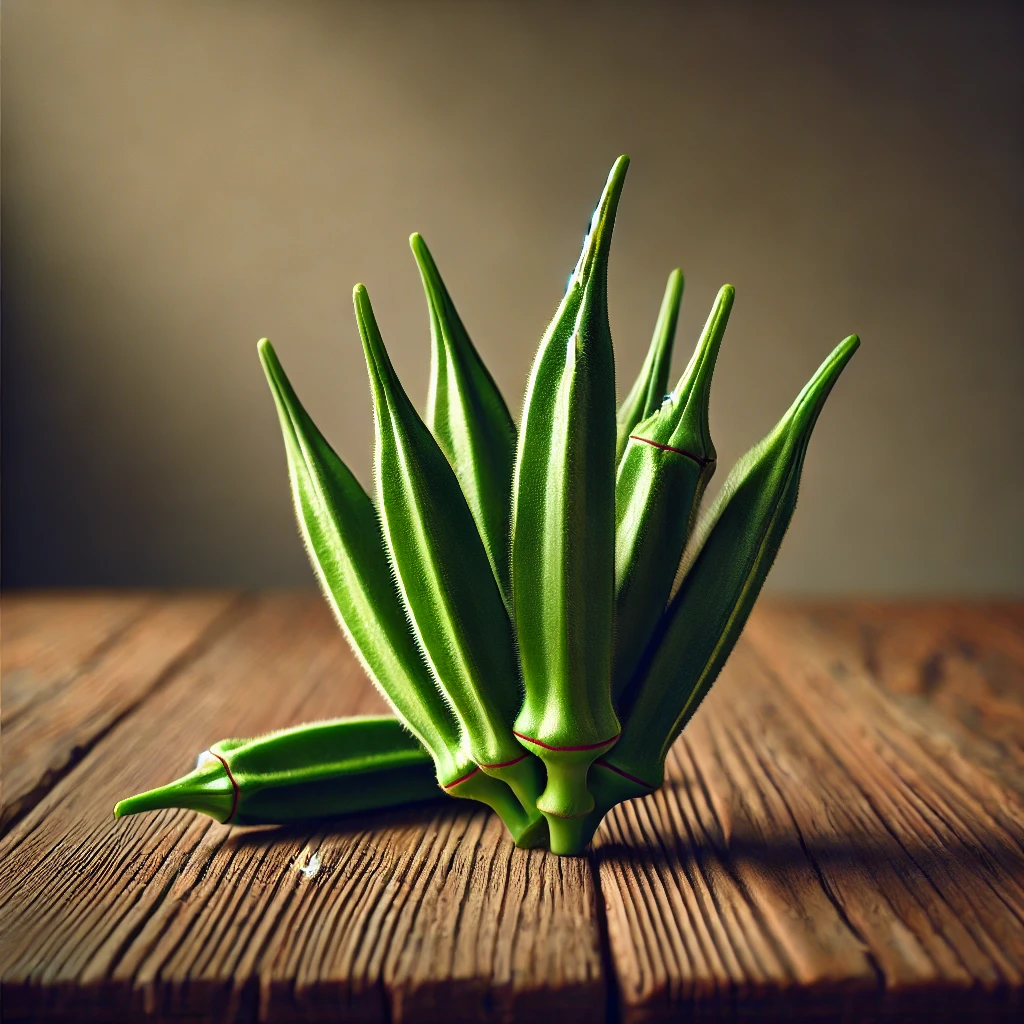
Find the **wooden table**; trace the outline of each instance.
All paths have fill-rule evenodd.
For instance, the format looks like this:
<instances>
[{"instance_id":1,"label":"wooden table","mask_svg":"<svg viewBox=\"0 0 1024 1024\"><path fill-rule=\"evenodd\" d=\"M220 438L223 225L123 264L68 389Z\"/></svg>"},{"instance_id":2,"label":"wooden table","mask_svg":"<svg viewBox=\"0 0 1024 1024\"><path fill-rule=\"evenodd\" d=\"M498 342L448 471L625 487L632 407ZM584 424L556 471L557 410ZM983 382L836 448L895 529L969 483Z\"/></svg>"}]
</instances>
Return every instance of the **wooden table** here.
<instances>
[{"instance_id":1,"label":"wooden table","mask_svg":"<svg viewBox=\"0 0 1024 1024\"><path fill-rule=\"evenodd\" d=\"M113 821L114 800L179 776L210 742L310 720L382 709L317 595L113 594L7 594L3 604L3 837L0 841L0 969L3 1019L134 1020L576 1021L713 1019L1020 1020L1024 1005L1024 605L769 604L760 605L715 689L670 756L670 780L660 792L612 812L587 859L515 850L495 818L467 803L448 800L297 828L237 831L190 812L168 811Z\"/></svg>"}]
</instances>

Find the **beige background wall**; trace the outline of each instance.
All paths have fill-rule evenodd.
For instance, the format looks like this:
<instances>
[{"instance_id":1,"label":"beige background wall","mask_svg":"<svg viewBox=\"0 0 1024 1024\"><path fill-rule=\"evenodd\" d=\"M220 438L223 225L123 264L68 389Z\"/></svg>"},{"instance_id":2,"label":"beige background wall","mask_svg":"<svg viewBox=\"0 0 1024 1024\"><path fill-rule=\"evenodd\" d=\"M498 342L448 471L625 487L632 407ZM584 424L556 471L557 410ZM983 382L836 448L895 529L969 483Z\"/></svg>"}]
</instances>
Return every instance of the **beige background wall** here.
<instances>
[{"instance_id":1,"label":"beige background wall","mask_svg":"<svg viewBox=\"0 0 1024 1024\"><path fill-rule=\"evenodd\" d=\"M351 285L366 282L400 373L415 397L424 395L429 352L426 312L406 236L424 232L482 353L517 411L534 347L557 302L608 166L620 151L633 156L612 251L611 312L622 389L642 359L667 273L677 263L688 276L676 365L681 370L718 285L731 280L739 295L716 377L711 426L724 468L768 429L826 353L848 332L860 332L864 345L830 400L809 451L800 508L769 584L783 591L1003 592L1024 590L1024 472L1020 23L1009 5L835 5L203 2L6 0L3 6L3 555L5 584L304 584L312 582L292 521L277 421L254 351L257 338L270 335L307 406L364 483L370 480L372 425L366 378L350 305Z\"/></svg>"}]
</instances>

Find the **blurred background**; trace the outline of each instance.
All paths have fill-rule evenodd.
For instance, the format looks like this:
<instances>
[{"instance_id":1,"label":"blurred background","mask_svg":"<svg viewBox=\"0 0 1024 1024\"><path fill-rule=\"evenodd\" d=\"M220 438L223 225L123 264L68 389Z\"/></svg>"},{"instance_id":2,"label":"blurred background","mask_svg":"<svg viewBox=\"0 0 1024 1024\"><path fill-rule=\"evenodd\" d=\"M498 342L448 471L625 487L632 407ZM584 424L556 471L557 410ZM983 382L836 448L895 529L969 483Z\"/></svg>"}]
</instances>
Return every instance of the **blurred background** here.
<instances>
[{"instance_id":1,"label":"blurred background","mask_svg":"<svg viewBox=\"0 0 1024 1024\"><path fill-rule=\"evenodd\" d=\"M674 371L682 371L719 285L732 281L739 294L712 391L711 424L723 478L731 462L770 428L833 345L854 331L864 343L828 401L809 451L799 508L768 587L782 593L1024 593L1024 342L1021 16L1014 4L751 4L451 2L301 2L4 0L2 77L3 585L314 585L293 520L277 417L255 353L256 339L269 335L307 408L365 485L371 486L372 409L350 299L353 283L366 283L400 375L422 408L430 356L427 314L407 235L423 232L475 341L517 416L533 351L557 304L609 166L622 151L632 156L613 244L609 291L620 395L628 388L646 350L668 272L678 264L687 276Z\"/></svg>"}]
</instances>

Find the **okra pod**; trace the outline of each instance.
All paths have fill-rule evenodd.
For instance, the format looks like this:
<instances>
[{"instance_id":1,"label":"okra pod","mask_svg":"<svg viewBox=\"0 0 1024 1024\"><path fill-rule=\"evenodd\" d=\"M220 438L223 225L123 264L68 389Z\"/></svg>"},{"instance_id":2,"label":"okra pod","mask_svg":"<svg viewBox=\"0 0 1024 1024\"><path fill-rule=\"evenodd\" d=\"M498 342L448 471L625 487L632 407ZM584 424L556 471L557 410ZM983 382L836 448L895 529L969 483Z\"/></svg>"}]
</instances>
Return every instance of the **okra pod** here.
<instances>
[{"instance_id":1,"label":"okra pod","mask_svg":"<svg viewBox=\"0 0 1024 1024\"><path fill-rule=\"evenodd\" d=\"M411 631L391 574L378 517L369 496L325 439L300 402L268 339L259 343L259 353L277 408L284 439L297 521L312 564L327 599L352 648L371 679L410 729L435 758L439 785L446 786L467 773L472 767L457 721L438 692Z\"/></svg>"},{"instance_id":2,"label":"okra pod","mask_svg":"<svg viewBox=\"0 0 1024 1024\"><path fill-rule=\"evenodd\" d=\"M420 270L430 312L432 354L425 421L454 470L475 521L489 561L507 608L510 602L509 555L509 534L512 476L516 444L516 428L499 389L471 341L424 240L419 234L412 234L410 244Z\"/></svg>"},{"instance_id":3,"label":"okra pod","mask_svg":"<svg viewBox=\"0 0 1024 1024\"><path fill-rule=\"evenodd\" d=\"M445 798L445 794L476 799L498 812L518 845L536 845L538 837L511 790L503 783L472 769L469 778L443 790L438 787L431 756L395 717L365 716L313 723L279 731L254 739L228 739L215 744L199 755L195 770L175 782L120 801L114 808L115 818L166 808L182 808L204 813L222 823L239 826L283 824Z\"/></svg>"},{"instance_id":4,"label":"okra pod","mask_svg":"<svg viewBox=\"0 0 1024 1024\"><path fill-rule=\"evenodd\" d=\"M442 798L435 779L431 756L395 717L355 717L304 725L253 739L221 740L199 755L196 769L177 781L119 802L114 809L115 818L165 808L183 808L201 812L224 824L241 825L279 824Z\"/></svg>"},{"instance_id":5,"label":"okra pod","mask_svg":"<svg viewBox=\"0 0 1024 1024\"><path fill-rule=\"evenodd\" d=\"M702 496L716 466L716 452L710 437L708 421L710 388L714 368L734 298L734 289L728 285L721 288L695 352L677 385L655 413L635 426L619 464L616 486L616 561L615 640L612 683L613 700L619 699L650 640L668 602L673 580Z\"/></svg>"},{"instance_id":6,"label":"okra pod","mask_svg":"<svg viewBox=\"0 0 1024 1024\"><path fill-rule=\"evenodd\" d=\"M553 852L575 852L579 847L578 829L594 804L585 784L590 761L615 743L620 728L611 701L610 676L614 570L614 487L616 434L613 356L607 305L607 263L615 212L629 160L621 156L611 170L579 259L555 318L545 333L532 368L522 418L513 485L512 550L513 605L526 695L514 728L521 742L545 762L548 783L537 806L547 815Z\"/></svg>"},{"instance_id":7,"label":"okra pod","mask_svg":"<svg viewBox=\"0 0 1024 1024\"><path fill-rule=\"evenodd\" d=\"M491 806L504 820L517 843L531 845L542 838L536 826L536 814L526 813L504 782L479 775L460 724L437 687L425 663L394 582L378 517L369 496L323 437L297 397L269 341L262 340L258 350L279 412L298 524L317 577L351 647L370 677L400 718L433 756L438 784L453 796L477 799Z\"/></svg>"},{"instance_id":8,"label":"okra pod","mask_svg":"<svg viewBox=\"0 0 1024 1024\"><path fill-rule=\"evenodd\" d=\"M512 626L471 512L455 474L440 447L415 410L395 372L381 338L365 288L359 284L354 291L354 303L373 392L376 430L375 472L382 528L400 594L434 679L462 726L471 756L484 772L509 784L529 815L534 813L542 782L541 766L517 741L511 726L523 698Z\"/></svg>"}]
</instances>

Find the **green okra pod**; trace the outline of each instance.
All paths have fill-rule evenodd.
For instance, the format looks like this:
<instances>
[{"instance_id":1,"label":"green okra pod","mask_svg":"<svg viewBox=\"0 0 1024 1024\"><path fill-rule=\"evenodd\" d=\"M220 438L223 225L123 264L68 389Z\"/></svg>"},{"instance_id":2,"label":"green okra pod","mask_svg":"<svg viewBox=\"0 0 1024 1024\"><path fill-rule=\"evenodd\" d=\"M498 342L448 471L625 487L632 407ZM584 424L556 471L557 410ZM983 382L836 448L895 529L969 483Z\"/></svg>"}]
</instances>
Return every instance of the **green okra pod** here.
<instances>
[{"instance_id":1,"label":"green okra pod","mask_svg":"<svg viewBox=\"0 0 1024 1024\"><path fill-rule=\"evenodd\" d=\"M258 738L223 740L200 754L195 770L177 781L119 802L114 809L115 818L165 808L183 808L198 811L226 824L243 825L276 824L327 817L444 797L435 780L431 756L396 718L367 716L320 722L275 732Z\"/></svg>"},{"instance_id":2,"label":"green okra pod","mask_svg":"<svg viewBox=\"0 0 1024 1024\"><path fill-rule=\"evenodd\" d=\"M418 415L396 375L379 332L365 287L358 285L354 292L354 302L373 392L376 430L375 471L382 528L403 603L435 680L459 720L472 757L485 773L508 783L528 813L533 813L542 784L541 766L515 739L511 726L523 698L512 627L482 541L456 475L434 437Z\"/></svg>"},{"instance_id":3,"label":"green okra pod","mask_svg":"<svg viewBox=\"0 0 1024 1024\"><path fill-rule=\"evenodd\" d=\"M513 604L526 696L515 725L517 737L546 763L547 785L538 805L548 818L553 852L575 852L579 847L577 829L594 803L585 785L589 762L615 743L620 728L611 701L610 679L615 527L614 521L615 421L614 366L607 307L607 264L614 218L629 158L620 157L611 170L579 259L555 318L546 332L532 368L523 411L513 486L512 551Z\"/></svg>"},{"instance_id":4,"label":"green okra pod","mask_svg":"<svg viewBox=\"0 0 1024 1024\"><path fill-rule=\"evenodd\" d=\"M454 470L479 531L489 561L507 607L510 601L509 556L509 535L512 476L516 444L516 428L504 400L496 384L471 341L424 240L414 233L409 241L419 267L430 311L432 355L425 421Z\"/></svg>"},{"instance_id":5,"label":"green okra pod","mask_svg":"<svg viewBox=\"0 0 1024 1024\"><path fill-rule=\"evenodd\" d=\"M716 467L716 452L710 437L708 421L711 379L734 299L734 289L728 284L721 289L695 351L677 385L655 413L636 425L618 467L616 487L616 561L615 640L612 683L613 700L619 699L650 640L667 604L674 577L702 495Z\"/></svg>"},{"instance_id":6,"label":"green okra pod","mask_svg":"<svg viewBox=\"0 0 1024 1024\"><path fill-rule=\"evenodd\" d=\"M669 276L652 339L642 367L628 394L620 405L617 415L616 465L620 462L631 434L638 423L652 415L659 409L665 397L668 384L674 339L683 292L684 280L681 270L676 267Z\"/></svg>"},{"instance_id":7,"label":"green okra pod","mask_svg":"<svg viewBox=\"0 0 1024 1024\"><path fill-rule=\"evenodd\" d=\"M859 344L857 336L849 336L832 352L773 430L737 462L712 505L697 525L684 556L682 581L662 619L649 656L623 697L623 733L616 747L593 768L590 781L601 814L618 801L649 792L663 783L665 755L706 695L737 640L777 554L795 507L802 468L813 428L830 391Z\"/></svg>"}]
</instances>

